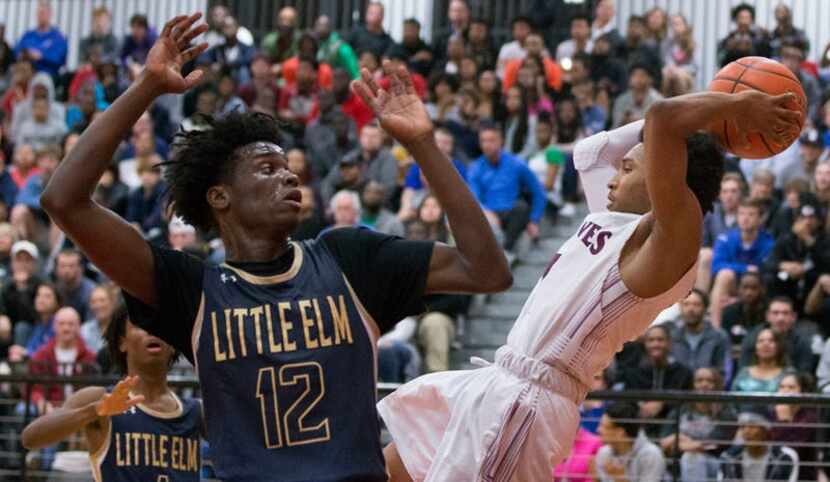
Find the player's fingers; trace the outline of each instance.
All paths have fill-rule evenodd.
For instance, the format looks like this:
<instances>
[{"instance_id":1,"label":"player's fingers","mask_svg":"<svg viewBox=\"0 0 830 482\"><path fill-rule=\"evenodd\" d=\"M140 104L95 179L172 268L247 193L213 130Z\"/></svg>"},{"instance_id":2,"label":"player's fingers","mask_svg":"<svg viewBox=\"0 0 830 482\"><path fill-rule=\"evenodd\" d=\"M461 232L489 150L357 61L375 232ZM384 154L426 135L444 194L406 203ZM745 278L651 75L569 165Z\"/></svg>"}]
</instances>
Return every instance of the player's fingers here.
<instances>
[{"instance_id":1,"label":"player's fingers","mask_svg":"<svg viewBox=\"0 0 830 482\"><path fill-rule=\"evenodd\" d=\"M362 68L360 73L362 81L371 93L376 96L380 90L375 81L371 73L366 68Z\"/></svg>"},{"instance_id":2,"label":"player's fingers","mask_svg":"<svg viewBox=\"0 0 830 482\"><path fill-rule=\"evenodd\" d=\"M396 74L401 81L405 90L405 94L416 95L416 91L410 74L406 66L402 65L398 67Z\"/></svg>"},{"instance_id":3,"label":"player's fingers","mask_svg":"<svg viewBox=\"0 0 830 482\"><path fill-rule=\"evenodd\" d=\"M198 56L208 48L208 43L204 42L189 48L181 53L182 64L186 63Z\"/></svg>"},{"instance_id":4,"label":"player's fingers","mask_svg":"<svg viewBox=\"0 0 830 482\"><path fill-rule=\"evenodd\" d=\"M189 30L179 39L178 44L182 50L189 45L192 40L196 37L207 31L209 27L207 24L202 24L198 26Z\"/></svg>"},{"instance_id":5,"label":"player's fingers","mask_svg":"<svg viewBox=\"0 0 830 482\"><path fill-rule=\"evenodd\" d=\"M750 147L750 142L748 132L742 129L738 129L737 132L737 141L736 139L737 144L745 148Z\"/></svg>"},{"instance_id":6,"label":"player's fingers","mask_svg":"<svg viewBox=\"0 0 830 482\"><path fill-rule=\"evenodd\" d=\"M779 108L777 112L778 116L782 119L788 123L795 124L799 123L801 120L801 113L787 108Z\"/></svg>"},{"instance_id":7,"label":"player's fingers","mask_svg":"<svg viewBox=\"0 0 830 482\"><path fill-rule=\"evenodd\" d=\"M136 395L134 396L129 398L125 403L127 408L137 405L143 402L144 402L145 398L143 395Z\"/></svg>"},{"instance_id":8,"label":"player's fingers","mask_svg":"<svg viewBox=\"0 0 830 482\"><path fill-rule=\"evenodd\" d=\"M795 94L791 92L787 92L776 96L772 99L779 105L784 105L790 102L795 102L796 98Z\"/></svg>"},{"instance_id":9,"label":"player's fingers","mask_svg":"<svg viewBox=\"0 0 830 482\"><path fill-rule=\"evenodd\" d=\"M204 71L197 69L188 74L185 80L187 90L188 89L199 83L202 79L204 75Z\"/></svg>"},{"instance_id":10,"label":"player's fingers","mask_svg":"<svg viewBox=\"0 0 830 482\"><path fill-rule=\"evenodd\" d=\"M184 15L179 15L169 20L165 25L159 37L164 37L170 35L174 26L178 24L181 21L187 17Z\"/></svg>"},{"instance_id":11,"label":"player's fingers","mask_svg":"<svg viewBox=\"0 0 830 482\"><path fill-rule=\"evenodd\" d=\"M351 85L353 91L362 99L364 103L370 107L375 114L379 113L378 112L378 107L377 102L373 94L370 89L364 81L360 81L354 80Z\"/></svg>"},{"instance_id":12,"label":"player's fingers","mask_svg":"<svg viewBox=\"0 0 830 482\"><path fill-rule=\"evenodd\" d=\"M201 12L197 12L189 16L182 20L173 28L171 32L171 36L178 42L181 37L188 32L193 24L202 16Z\"/></svg>"}]
</instances>

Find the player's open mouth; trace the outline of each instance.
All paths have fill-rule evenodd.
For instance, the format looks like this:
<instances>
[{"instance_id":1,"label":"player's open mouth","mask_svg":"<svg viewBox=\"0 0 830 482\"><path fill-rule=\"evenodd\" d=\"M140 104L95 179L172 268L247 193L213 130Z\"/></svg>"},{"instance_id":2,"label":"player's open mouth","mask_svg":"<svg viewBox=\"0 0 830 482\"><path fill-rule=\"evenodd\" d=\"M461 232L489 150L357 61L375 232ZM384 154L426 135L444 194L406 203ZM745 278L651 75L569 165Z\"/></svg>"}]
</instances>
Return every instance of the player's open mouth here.
<instances>
[{"instance_id":1,"label":"player's open mouth","mask_svg":"<svg viewBox=\"0 0 830 482\"><path fill-rule=\"evenodd\" d=\"M162 346L160 342L152 341L146 345L146 347L147 351L151 353L158 353L162 351Z\"/></svg>"},{"instance_id":2,"label":"player's open mouth","mask_svg":"<svg viewBox=\"0 0 830 482\"><path fill-rule=\"evenodd\" d=\"M302 199L302 192L298 189L291 189L283 196L282 201L289 204L296 206L298 208L300 207Z\"/></svg>"}]
</instances>

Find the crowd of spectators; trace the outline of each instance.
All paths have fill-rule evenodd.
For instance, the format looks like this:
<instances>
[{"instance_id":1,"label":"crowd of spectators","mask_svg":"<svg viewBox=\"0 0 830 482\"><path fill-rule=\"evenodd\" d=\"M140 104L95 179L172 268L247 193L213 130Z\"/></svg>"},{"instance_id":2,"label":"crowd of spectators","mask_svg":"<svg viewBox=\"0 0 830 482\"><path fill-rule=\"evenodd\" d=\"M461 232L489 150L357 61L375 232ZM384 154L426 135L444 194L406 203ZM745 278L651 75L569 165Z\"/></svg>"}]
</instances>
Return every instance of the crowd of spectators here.
<instances>
[{"instance_id":1,"label":"crowd of spectators","mask_svg":"<svg viewBox=\"0 0 830 482\"><path fill-rule=\"evenodd\" d=\"M370 1L358 25L339 33L328 16L304 26L293 6L280 9L269 32L252 33L220 5L209 12L208 50L184 69L204 71L205 82L182 96L164 95L133 125L95 191L96 200L130 222L150 240L219 263L225 255L222 243L171 215L158 165L168 159L176 129L209 129L205 116L237 111L263 112L280 120L288 165L302 180L301 223L292 238L312 239L324 230L353 225L409 238L454 242L442 208L406 150L388 137L349 85L365 67L381 87L387 84L383 63L406 66L436 125L435 140L475 194L512 264L524 240L537 241L546 226L577 214L581 191L572 159L574 144L589 135L641 119L656 100L693 91L702 66L691 23L682 15L656 7L618 26L614 2L605 0L571 18L567 38L556 39L542 23L546 15L518 15L510 20L509 38L498 38L489 19L475 17L465 0L449 1L447 26L424 40L417 18L405 19L400 43L383 30L384 5ZM801 81L808 98L808 117L800 139L779 155L757 162L728 157L718 203L706 219L696 289L665 315L638 341L628 345L592 388L802 393L830 386L830 67L829 44L819 64L806 60L811 44L784 4L775 8L775 24L768 29L756 23L754 7L741 3L730 12L734 28L717 46L720 65L744 56L761 55L781 60ZM114 37L108 9L95 8L91 31L80 40L80 65L67 68L67 39L54 25L49 2L38 3L36 26L12 44L0 44L0 372L64 374L110 371L101 337L119 297L116 289L79 253L39 207L39 196L60 161L86 127L132 83L157 35L144 14L132 15L125 38ZM796 406L730 406L713 403L676 404L648 401L635 404L587 402L573 458L556 470L556 478L660 480L670 460L678 460L684 481L709 478L786 479L796 470L800 480L816 480L821 452L798 442L816 439L817 412ZM449 369L457 322L469 310L470 298L457 295L431 296L426 314L403 320L380 340L380 379L400 383L421 373ZM71 387L34 387L32 415L58 407ZM19 388L0 384L0 397L20 398ZM675 418L679 410L680 430L648 421ZM768 448L767 440L787 440L794 447ZM0 410L24 413L21 405Z\"/></svg>"}]
</instances>

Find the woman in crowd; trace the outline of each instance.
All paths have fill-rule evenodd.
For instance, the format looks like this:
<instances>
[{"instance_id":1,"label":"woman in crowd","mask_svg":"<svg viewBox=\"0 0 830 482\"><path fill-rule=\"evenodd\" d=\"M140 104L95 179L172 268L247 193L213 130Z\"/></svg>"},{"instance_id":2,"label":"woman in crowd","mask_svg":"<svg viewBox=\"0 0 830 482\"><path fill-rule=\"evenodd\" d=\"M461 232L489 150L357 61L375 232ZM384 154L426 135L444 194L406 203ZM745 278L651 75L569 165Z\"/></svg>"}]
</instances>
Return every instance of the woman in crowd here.
<instances>
[{"instance_id":1,"label":"woman in crowd","mask_svg":"<svg viewBox=\"0 0 830 482\"><path fill-rule=\"evenodd\" d=\"M417 219L426 226L427 239L446 243L450 242L450 234L443 209L435 195L429 194L423 200L419 206Z\"/></svg>"},{"instance_id":2,"label":"woman in crowd","mask_svg":"<svg viewBox=\"0 0 830 482\"><path fill-rule=\"evenodd\" d=\"M448 119L458 119L458 106L456 96L459 85L459 81L457 76L444 73L439 73L430 78L429 89L429 96L430 100L426 105L427 111L431 118L439 122Z\"/></svg>"},{"instance_id":3,"label":"woman in crowd","mask_svg":"<svg viewBox=\"0 0 830 482\"><path fill-rule=\"evenodd\" d=\"M799 480L806 481L817 481L817 472L815 464L818 460L816 446L810 445L818 442L817 432L818 414L815 408L796 404L777 404L773 407L771 419L773 424L769 438L777 444L785 445L793 448L799 454ZM804 373L788 373L780 381L777 393L783 395L796 395L815 392L815 381L811 374Z\"/></svg>"},{"instance_id":4,"label":"woman in crowd","mask_svg":"<svg viewBox=\"0 0 830 482\"><path fill-rule=\"evenodd\" d=\"M18 320L14 328L14 344L9 349L9 360L13 362L20 362L35 352L54 336L53 325L54 315L62 306L61 296L54 284L43 282L37 288L34 303L37 320L28 321Z\"/></svg>"},{"instance_id":5,"label":"woman in crowd","mask_svg":"<svg viewBox=\"0 0 830 482\"><path fill-rule=\"evenodd\" d=\"M553 103L550 98L545 81L544 75L536 73L540 69L525 65L519 71L517 77L517 84L525 91L527 98L527 106L529 114L533 116L537 116L542 112L553 113ZM538 59L534 58L528 58L526 64L539 63Z\"/></svg>"},{"instance_id":6,"label":"woman in crowd","mask_svg":"<svg viewBox=\"0 0 830 482\"><path fill-rule=\"evenodd\" d=\"M695 402L674 410L667 418L673 420L677 418L677 410L680 410L680 422L678 428L671 424L663 426L660 442L661 449L669 456L680 457L681 481L695 481L716 479L718 474L718 456L735 436L737 415L733 406L709 402ZM694 372L693 390L699 393L722 391L724 387L722 375L715 368L700 368Z\"/></svg>"},{"instance_id":7,"label":"woman in crowd","mask_svg":"<svg viewBox=\"0 0 830 482\"><path fill-rule=\"evenodd\" d=\"M737 374L732 384L731 391L740 392L759 392L774 393L778 390L780 382L790 370L785 343L782 336L768 328L760 331L757 337L751 364L742 368ZM758 410L758 407L747 404L744 408L749 411Z\"/></svg>"},{"instance_id":8,"label":"woman in crowd","mask_svg":"<svg viewBox=\"0 0 830 482\"><path fill-rule=\"evenodd\" d=\"M480 97L480 101L478 109L480 119L487 119L499 123L506 117L506 111L503 102L501 83L493 70L485 70L479 75L478 82L478 90Z\"/></svg>"},{"instance_id":9,"label":"woman in crowd","mask_svg":"<svg viewBox=\"0 0 830 482\"><path fill-rule=\"evenodd\" d=\"M104 345L104 334L108 326L111 321L116 304L116 295L113 287L108 285L99 285L92 291L89 301L89 306L94 318L84 322L81 326L81 336L87 348L96 353L100 351Z\"/></svg>"},{"instance_id":10,"label":"woman in crowd","mask_svg":"<svg viewBox=\"0 0 830 482\"><path fill-rule=\"evenodd\" d=\"M507 116L505 124L504 148L508 152L526 161L537 149L535 143L536 117L530 114L528 108L526 91L521 87L517 85L508 89L506 96L505 103L507 110Z\"/></svg>"}]
</instances>

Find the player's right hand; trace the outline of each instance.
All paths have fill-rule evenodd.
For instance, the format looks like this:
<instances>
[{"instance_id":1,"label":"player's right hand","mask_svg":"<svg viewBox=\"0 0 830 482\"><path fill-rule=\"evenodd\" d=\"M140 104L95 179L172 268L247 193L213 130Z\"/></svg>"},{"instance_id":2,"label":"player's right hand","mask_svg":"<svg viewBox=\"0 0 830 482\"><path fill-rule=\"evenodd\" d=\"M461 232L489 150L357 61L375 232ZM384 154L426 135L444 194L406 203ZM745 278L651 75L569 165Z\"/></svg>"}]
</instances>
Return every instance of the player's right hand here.
<instances>
[{"instance_id":1,"label":"player's right hand","mask_svg":"<svg viewBox=\"0 0 830 482\"><path fill-rule=\"evenodd\" d=\"M111 393L105 395L100 401L96 402L96 414L101 417L117 415L126 411L130 408L144 401L144 396L142 395L131 397L130 390L137 385L139 378L136 374L136 376L129 376L119 382L115 387Z\"/></svg>"},{"instance_id":2,"label":"player's right hand","mask_svg":"<svg viewBox=\"0 0 830 482\"><path fill-rule=\"evenodd\" d=\"M795 94L789 93L774 96L755 90L746 90L736 95L737 105L733 112L733 120L736 124L738 135L738 145L750 146L749 134L757 132L776 145L788 145L800 134L799 123L801 119L801 113L787 107L787 104L795 103Z\"/></svg>"},{"instance_id":3,"label":"player's right hand","mask_svg":"<svg viewBox=\"0 0 830 482\"><path fill-rule=\"evenodd\" d=\"M183 77L181 73L182 66L202 53L209 46L204 42L193 46L189 45L193 39L208 30L208 26L204 24L193 26L202 14L198 12L189 16L177 16L166 23L158 39L148 53L144 68L144 76L164 93L181 93L196 85L202 76L202 72L197 69L190 73L187 77Z\"/></svg>"}]
</instances>

